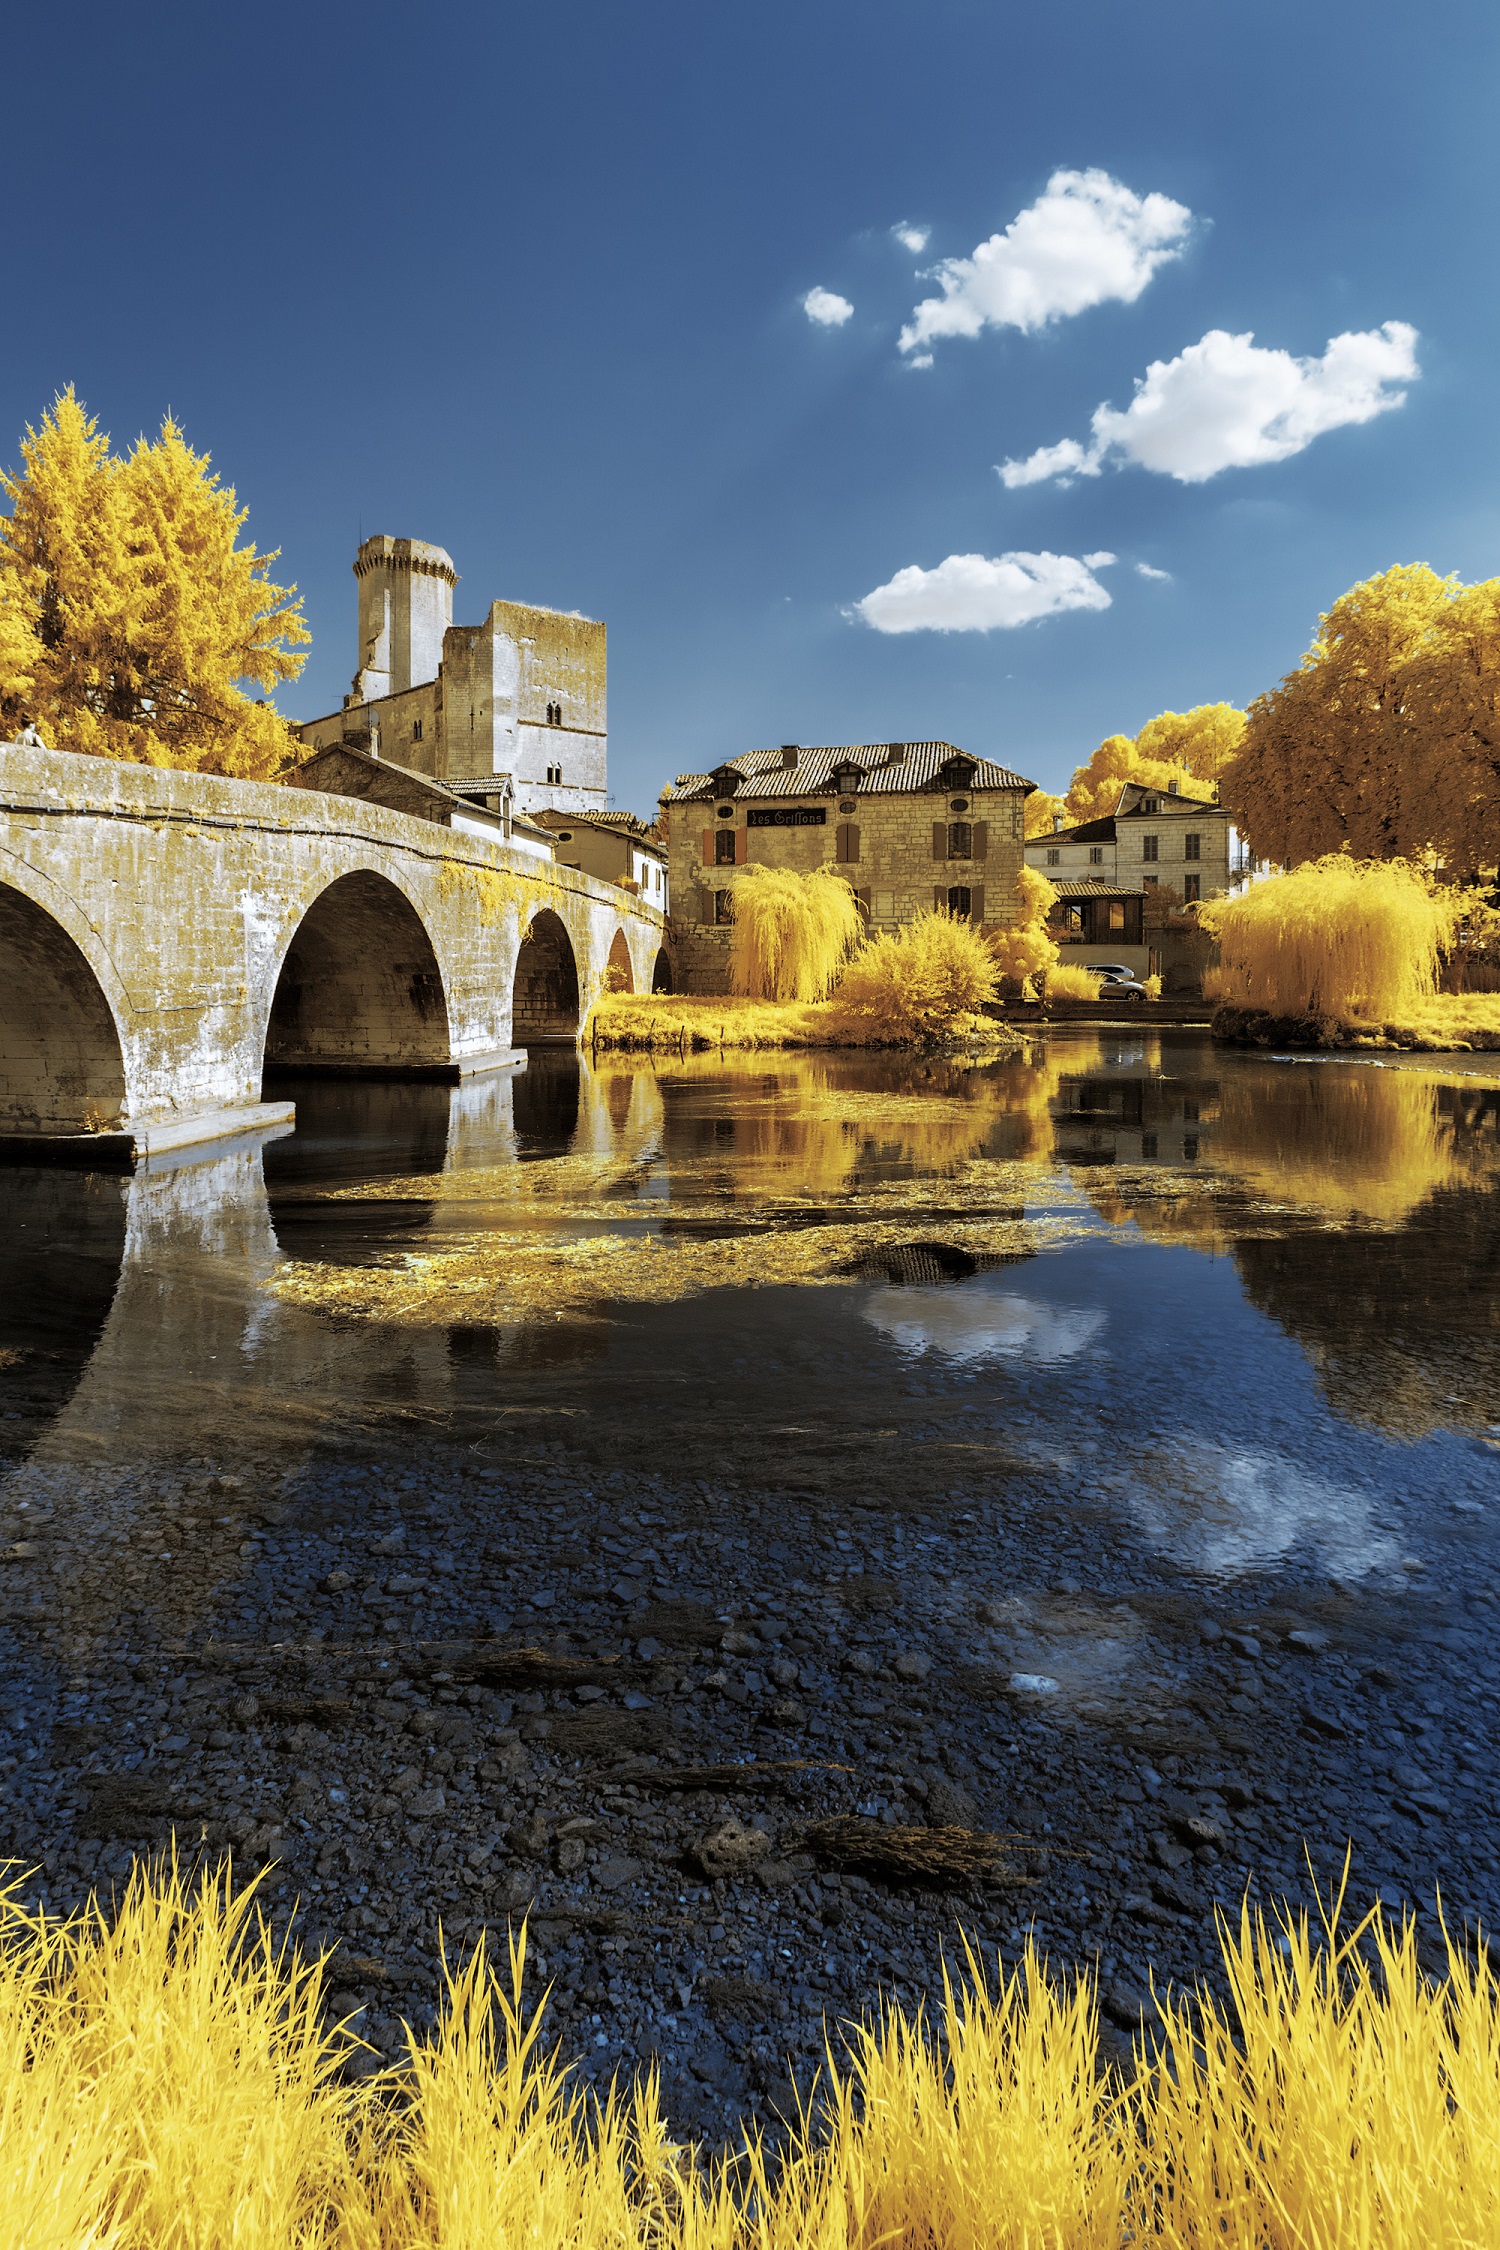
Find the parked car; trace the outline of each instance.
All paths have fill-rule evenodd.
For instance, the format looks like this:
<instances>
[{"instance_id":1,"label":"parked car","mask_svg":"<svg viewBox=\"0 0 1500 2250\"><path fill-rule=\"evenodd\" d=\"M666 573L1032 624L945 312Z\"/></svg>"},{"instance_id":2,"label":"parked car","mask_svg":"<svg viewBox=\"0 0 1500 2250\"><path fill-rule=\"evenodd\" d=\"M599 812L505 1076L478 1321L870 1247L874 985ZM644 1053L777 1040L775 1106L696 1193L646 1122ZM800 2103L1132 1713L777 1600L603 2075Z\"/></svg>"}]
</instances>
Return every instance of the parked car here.
<instances>
[{"instance_id":1,"label":"parked car","mask_svg":"<svg viewBox=\"0 0 1500 2250\"><path fill-rule=\"evenodd\" d=\"M1135 971L1123 964L1091 963L1085 966L1099 979L1100 993L1144 1001L1149 997Z\"/></svg>"}]
</instances>

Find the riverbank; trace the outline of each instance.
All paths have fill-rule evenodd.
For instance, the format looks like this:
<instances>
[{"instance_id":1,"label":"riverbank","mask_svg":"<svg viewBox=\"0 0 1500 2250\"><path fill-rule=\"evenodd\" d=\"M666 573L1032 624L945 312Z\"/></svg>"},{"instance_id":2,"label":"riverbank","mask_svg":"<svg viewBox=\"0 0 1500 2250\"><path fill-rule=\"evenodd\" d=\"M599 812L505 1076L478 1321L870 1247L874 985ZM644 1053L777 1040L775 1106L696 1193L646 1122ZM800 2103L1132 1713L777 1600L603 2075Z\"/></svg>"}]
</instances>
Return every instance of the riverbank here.
<instances>
[{"instance_id":1,"label":"riverbank","mask_svg":"<svg viewBox=\"0 0 1500 2250\"><path fill-rule=\"evenodd\" d=\"M938 2250L1006 2238L1115 2250L1170 2229L1175 2240L1278 2239L1287 2209L1314 2238L1334 2240L1353 2201L1373 2243L1475 2246L1492 2241L1500 2204L1491 2153L1497 1972L1488 1954L1450 1953L1444 2005L1434 2005L1410 1928L1335 1926L1321 1946L1297 1922L1250 1919L1220 1939L1234 2010L1179 1992L1155 1996L1139 2062L1116 2074L1100 2052L1093 1981L1054 1971L1030 1948L1007 1976L972 1952L925 2009L902 2010L868 1994L862 2024L834 2034L816 2100L730 2142L717 2157L679 2142L648 2068L599 2101L583 2095L549 2049L546 2003L524 1979L525 1935L449 1968L438 2022L376 2076L330 1997L328 1970L257 1935L254 1897L218 1869L191 1885L166 1868L63 1930L13 1907L6 1913L0 2003L27 2043L6 2084L11 2237L31 2250L73 2250L88 2242L144 2250L181 2237L274 2250L311 2242L384 2250L512 2240L592 2250L797 2250L848 2242L923 2241Z\"/></svg>"},{"instance_id":2,"label":"riverbank","mask_svg":"<svg viewBox=\"0 0 1500 2250\"><path fill-rule=\"evenodd\" d=\"M1211 1026L1214 1039L1238 1046L1333 1050L1400 1051L1435 1053L1500 1050L1500 995L1437 995L1406 1023L1353 1021L1313 1012L1281 1012L1238 1005L1219 1005L1213 1012Z\"/></svg>"},{"instance_id":3,"label":"riverbank","mask_svg":"<svg viewBox=\"0 0 1500 2250\"><path fill-rule=\"evenodd\" d=\"M1019 1045L1013 1033L991 1015L968 1012L955 1015L941 1035L922 1039L899 1035L833 1000L814 1003L772 1002L731 995L715 996L603 994L588 1019L583 1038L593 1052L698 1053L734 1049L825 1049L1005 1051Z\"/></svg>"}]
</instances>

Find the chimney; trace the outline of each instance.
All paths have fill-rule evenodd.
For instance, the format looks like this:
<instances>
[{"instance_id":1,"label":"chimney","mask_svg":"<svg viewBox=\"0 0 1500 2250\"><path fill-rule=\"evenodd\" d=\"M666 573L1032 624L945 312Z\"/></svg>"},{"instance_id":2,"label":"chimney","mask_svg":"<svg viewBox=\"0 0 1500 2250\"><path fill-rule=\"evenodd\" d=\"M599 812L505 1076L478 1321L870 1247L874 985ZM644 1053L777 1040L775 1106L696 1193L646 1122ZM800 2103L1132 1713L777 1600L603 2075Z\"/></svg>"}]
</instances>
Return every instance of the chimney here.
<instances>
[{"instance_id":1,"label":"chimney","mask_svg":"<svg viewBox=\"0 0 1500 2250\"><path fill-rule=\"evenodd\" d=\"M800 746L795 744L781 744L781 765L783 769L795 768L798 763L800 754Z\"/></svg>"},{"instance_id":2,"label":"chimney","mask_svg":"<svg viewBox=\"0 0 1500 2250\"><path fill-rule=\"evenodd\" d=\"M1064 819L1062 814L1058 813L1053 815L1053 833L1060 833L1064 826Z\"/></svg>"}]
</instances>

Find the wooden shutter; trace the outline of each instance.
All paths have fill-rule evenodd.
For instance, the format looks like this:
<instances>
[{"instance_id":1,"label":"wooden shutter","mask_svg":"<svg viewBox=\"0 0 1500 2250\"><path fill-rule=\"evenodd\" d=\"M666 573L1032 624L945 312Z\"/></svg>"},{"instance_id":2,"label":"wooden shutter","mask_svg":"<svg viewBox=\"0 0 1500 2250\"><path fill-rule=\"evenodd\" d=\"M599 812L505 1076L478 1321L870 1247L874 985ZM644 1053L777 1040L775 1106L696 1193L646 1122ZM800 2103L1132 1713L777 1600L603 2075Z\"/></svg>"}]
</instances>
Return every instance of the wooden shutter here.
<instances>
[{"instance_id":1,"label":"wooden shutter","mask_svg":"<svg viewBox=\"0 0 1500 2250\"><path fill-rule=\"evenodd\" d=\"M748 834L747 829L737 829L735 833L735 864L744 864L747 856Z\"/></svg>"},{"instance_id":2,"label":"wooden shutter","mask_svg":"<svg viewBox=\"0 0 1500 2250\"><path fill-rule=\"evenodd\" d=\"M940 914L947 913L947 891L945 886L934 886L934 911Z\"/></svg>"},{"instance_id":3,"label":"wooden shutter","mask_svg":"<svg viewBox=\"0 0 1500 2250\"><path fill-rule=\"evenodd\" d=\"M857 824L843 823L836 829L836 861L840 864L857 863L860 857L860 832Z\"/></svg>"},{"instance_id":4,"label":"wooden shutter","mask_svg":"<svg viewBox=\"0 0 1500 2250\"><path fill-rule=\"evenodd\" d=\"M987 857L988 823L981 821L973 824L972 835L971 856L976 861L983 861Z\"/></svg>"},{"instance_id":5,"label":"wooden shutter","mask_svg":"<svg viewBox=\"0 0 1500 2250\"><path fill-rule=\"evenodd\" d=\"M872 912L872 893L867 887L856 890L855 896L863 910L866 923L870 920Z\"/></svg>"},{"instance_id":6,"label":"wooden shutter","mask_svg":"<svg viewBox=\"0 0 1500 2250\"><path fill-rule=\"evenodd\" d=\"M934 821L932 829L932 855L935 860L947 861L947 822Z\"/></svg>"},{"instance_id":7,"label":"wooden shutter","mask_svg":"<svg viewBox=\"0 0 1500 2250\"><path fill-rule=\"evenodd\" d=\"M702 833L702 857L705 865L710 865L714 863L715 854L714 829L705 829Z\"/></svg>"},{"instance_id":8,"label":"wooden shutter","mask_svg":"<svg viewBox=\"0 0 1500 2250\"><path fill-rule=\"evenodd\" d=\"M971 887L971 901L970 918L976 925L984 923L985 892L983 884Z\"/></svg>"}]
</instances>

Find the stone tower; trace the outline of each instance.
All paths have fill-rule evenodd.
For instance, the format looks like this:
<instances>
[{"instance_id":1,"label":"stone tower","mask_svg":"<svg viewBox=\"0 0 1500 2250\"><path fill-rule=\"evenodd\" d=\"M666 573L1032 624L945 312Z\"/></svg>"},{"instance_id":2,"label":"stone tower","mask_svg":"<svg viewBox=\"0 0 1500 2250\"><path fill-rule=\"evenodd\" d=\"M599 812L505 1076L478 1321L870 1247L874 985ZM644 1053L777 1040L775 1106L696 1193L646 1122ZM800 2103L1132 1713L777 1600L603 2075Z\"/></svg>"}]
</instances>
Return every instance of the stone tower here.
<instances>
[{"instance_id":1,"label":"stone tower","mask_svg":"<svg viewBox=\"0 0 1500 2250\"><path fill-rule=\"evenodd\" d=\"M362 542L353 567L358 584L360 665L353 682L353 699L369 702L437 679L442 660L444 635L452 621L453 591L459 577L446 551L425 541L377 535Z\"/></svg>"}]
</instances>

